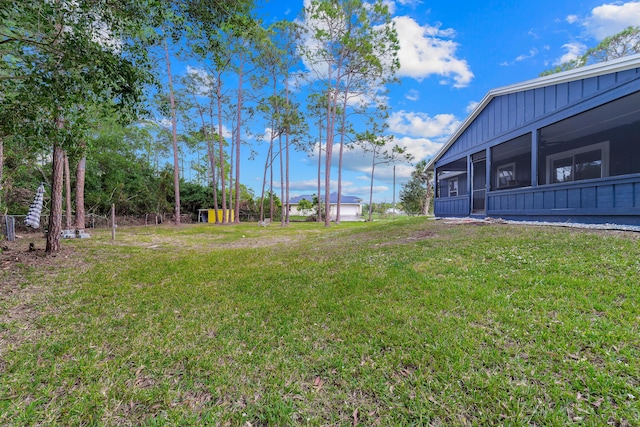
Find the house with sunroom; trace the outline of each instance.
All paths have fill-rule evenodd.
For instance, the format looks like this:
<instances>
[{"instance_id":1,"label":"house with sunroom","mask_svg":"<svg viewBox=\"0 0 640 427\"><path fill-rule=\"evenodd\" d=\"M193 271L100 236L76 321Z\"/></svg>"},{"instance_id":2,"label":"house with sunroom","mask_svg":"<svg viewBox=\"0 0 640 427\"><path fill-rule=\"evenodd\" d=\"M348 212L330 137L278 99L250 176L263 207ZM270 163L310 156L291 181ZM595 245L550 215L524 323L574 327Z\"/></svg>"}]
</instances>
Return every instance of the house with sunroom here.
<instances>
[{"instance_id":1,"label":"house with sunroom","mask_svg":"<svg viewBox=\"0 0 640 427\"><path fill-rule=\"evenodd\" d=\"M436 191L434 210L436 217L487 217L520 220L640 225L640 53L602 63L543 77L490 91L428 164L428 169L434 172Z\"/></svg>"}]
</instances>

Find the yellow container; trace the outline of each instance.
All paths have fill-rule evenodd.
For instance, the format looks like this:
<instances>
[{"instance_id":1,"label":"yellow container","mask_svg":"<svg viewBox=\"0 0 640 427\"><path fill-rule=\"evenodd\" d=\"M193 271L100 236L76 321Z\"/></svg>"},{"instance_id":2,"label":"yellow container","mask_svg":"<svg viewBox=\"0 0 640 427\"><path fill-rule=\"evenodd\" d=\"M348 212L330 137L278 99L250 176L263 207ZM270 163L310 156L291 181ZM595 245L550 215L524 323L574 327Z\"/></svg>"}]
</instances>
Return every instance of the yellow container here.
<instances>
[{"instance_id":1,"label":"yellow container","mask_svg":"<svg viewBox=\"0 0 640 427\"><path fill-rule=\"evenodd\" d=\"M213 209L208 209L207 212L208 223L215 223L216 221L216 215L215 217L216 211ZM227 222L233 222L234 220L234 211L232 210L227 209L226 214ZM218 221L216 222L222 222L223 215L223 211L222 209L218 209Z\"/></svg>"}]
</instances>

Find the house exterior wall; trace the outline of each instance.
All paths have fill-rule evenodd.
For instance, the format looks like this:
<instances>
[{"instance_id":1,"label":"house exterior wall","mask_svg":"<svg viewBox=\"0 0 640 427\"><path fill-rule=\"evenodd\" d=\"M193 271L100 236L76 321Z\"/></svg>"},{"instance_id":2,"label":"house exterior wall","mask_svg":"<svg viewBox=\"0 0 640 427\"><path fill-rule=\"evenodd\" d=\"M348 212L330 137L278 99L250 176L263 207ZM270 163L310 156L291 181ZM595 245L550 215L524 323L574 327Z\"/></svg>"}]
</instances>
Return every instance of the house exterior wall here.
<instances>
[{"instance_id":1,"label":"house exterior wall","mask_svg":"<svg viewBox=\"0 0 640 427\"><path fill-rule=\"evenodd\" d=\"M598 223L605 222L625 224L640 225L640 174L605 178L601 180L584 183L579 181L570 183L495 192L488 194L488 216L510 219L565 221L587 223Z\"/></svg>"},{"instance_id":2,"label":"house exterior wall","mask_svg":"<svg viewBox=\"0 0 640 427\"><path fill-rule=\"evenodd\" d=\"M361 216L361 209L360 205L348 204L343 204L341 207L341 216Z\"/></svg>"},{"instance_id":3,"label":"house exterior wall","mask_svg":"<svg viewBox=\"0 0 640 427\"><path fill-rule=\"evenodd\" d=\"M348 217L361 216L361 205L357 204L341 204L341 217ZM311 211L307 211L303 213L299 211L297 203L290 206L290 215L307 215L315 213L315 208ZM335 218L337 209L337 204L332 203L330 206L330 214L332 218Z\"/></svg>"},{"instance_id":4,"label":"house exterior wall","mask_svg":"<svg viewBox=\"0 0 640 427\"><path fill-rule=\"evenodd\" d=\"M471 176L471 156L484 150L490 152L493 147L526 134L531 134L530 168L522 168L523 157L513 157L519 162L517 179L528 175L531 182L520 188L496 189L492 180L495 176L496 167L488 156L487 175L486 209L477 215L510 219L596 223L608 222L624 224L640 224L640 173L640 169L621 163L640 163L640 135L625 146L625 153L616 153L621 149L612 147L611 176L607 174L600 178L547 185L546 181L537 175L546 173L543 155L538 153L540 129L581 113L640 91L640 67L633 69L497 96L491 100L434 164L436 173L446 165L465 159L468 165L467 176ZM436 199L434 208L436 216L471 216L471 197L461 191L456 197L440 197ZM625 167L633 173L617 174L616 168ZM447 194L440 189L439 196ZM469 182L466 189L472 190Z\"/></svg>"},{"instance_id":5,"label":"house exterior wall","mask_svg":"<svg viewBox=\"0 0 640 427\"><path fill-rule=\"evenodd\" d=\"M499 96L493 99L484 109L473 122L438 161L436 166L448 163L461 157L479 151L484 144L494 145L512 138L515 132L522 131L537 121L546 118L545 122L552 122L557 120L554 115L562 112L591 100L599 94L607 93L639 78L640 68L609 74L547 87L528 90L521 92ZM588 102L583 108L591 108Z\"/></svg>"}]
</instances>

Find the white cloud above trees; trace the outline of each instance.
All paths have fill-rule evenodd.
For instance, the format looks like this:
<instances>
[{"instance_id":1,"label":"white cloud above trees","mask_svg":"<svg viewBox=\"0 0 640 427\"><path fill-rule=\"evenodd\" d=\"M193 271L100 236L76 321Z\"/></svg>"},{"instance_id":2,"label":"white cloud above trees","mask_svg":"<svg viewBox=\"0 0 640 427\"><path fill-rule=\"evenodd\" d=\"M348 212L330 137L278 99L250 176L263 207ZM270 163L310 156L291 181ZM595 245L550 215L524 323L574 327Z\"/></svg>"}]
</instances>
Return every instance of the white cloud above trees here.
<instances>
[{"instance_id":1,"label":"white cloud above trees","mask_svg":"<svg viewBox=\"0 0 640 427\"><path fill-rule=\"evenodd\" d=\"M440 139L449 135L455 131L459 125L459 122L453 114L438 114L433 117L425 113L400 110L391 114L388 121L390 131L394 133L409 136L427 138L436 138Z\"/></svg>"},{"instance_id":2,"label":"white cloud above trees","mask_svg":"<svg viewBox=\"0 0 640 427\"><path fill-rule=\"evenodd\" d=\"M621 3L617 2L598 6L592 9L590 16L588 16L583 24L589 34L598 40L600 40L618 33L627 27L640 25L640 1L629 1L631 2Z\"/></svg>"},{"instance_id":3,"label":"white cloud above trees","mask_svg":"<svg viewBox=\"0 0 640 427\"><path fill-rule=\"evenodd\" d=\"M561 47L567 52L564 54L554 62L554 65L559 65L576 59L587 51L587 47L585 44L577 42L570 43L566 43Z\"/></svg>"},{"instance_id":4,"label":"white cloud above trees","mask_svg":"<svg viewBox=\"0 0 640 427\"><path fill-rule=\"evenodd\" d=\"M609 36L613 36L628 27L640 25L640 1L635 0L626 2L620 1L605 3L593 8L587 15L570 14L564 19L568 24L577 26L581 29L581 33L568 42L561 46L566 51L562 56L553 61L553 65L559 65L576 59L585 53L589 47L595 46L595 43L587 41L594 39L600 41Z\"/></svg>"},{"instance_id":5,"label":"white cloud above trees","mask_svg":"<svg viewBox=\"0 0 640 427\"><path fill-rule=\"evenodd\" d=\"M433 75L444 77L442 83L451 84L455 87L464 87L468 85L474 76L466 60L457 57L456 52L459 45L451 39L456 33L451 29L441 29L440 26L421 25L411 17L405 16L398 16L393 18L400 42L399 58L401 66L398 72L398 77L409 77L419 81Z\"/></svg>"}]
</instances>

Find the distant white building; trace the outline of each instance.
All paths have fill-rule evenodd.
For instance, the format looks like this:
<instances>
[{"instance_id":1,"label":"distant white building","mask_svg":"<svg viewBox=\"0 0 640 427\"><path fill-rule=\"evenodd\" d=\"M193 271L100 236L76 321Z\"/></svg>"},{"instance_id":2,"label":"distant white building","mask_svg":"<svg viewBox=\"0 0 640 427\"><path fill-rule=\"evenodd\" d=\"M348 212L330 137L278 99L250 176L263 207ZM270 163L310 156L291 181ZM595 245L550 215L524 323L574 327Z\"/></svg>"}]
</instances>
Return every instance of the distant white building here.
<instances>
[{"instance_id":1,"label":"distant white building","mask_svg":"<svg viewBox=\"0 0 640 427\"><path fill-rule=\"evenodd\" d=\"M342 195L341 198L340 211L341 221L345 221L362 220L362 199L355 196ZM313 202L314 196L312 195L302 195L290 199L290 215L309 215L314 212L302 211L297 207L299 202L304 199ZM337 193L335 192L330 194L330 210L329 214L331 219L334 220L337 213ZM321 202L324 202L324 196L320 197Z\"/></svg>"}]
</instances>

